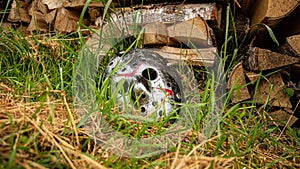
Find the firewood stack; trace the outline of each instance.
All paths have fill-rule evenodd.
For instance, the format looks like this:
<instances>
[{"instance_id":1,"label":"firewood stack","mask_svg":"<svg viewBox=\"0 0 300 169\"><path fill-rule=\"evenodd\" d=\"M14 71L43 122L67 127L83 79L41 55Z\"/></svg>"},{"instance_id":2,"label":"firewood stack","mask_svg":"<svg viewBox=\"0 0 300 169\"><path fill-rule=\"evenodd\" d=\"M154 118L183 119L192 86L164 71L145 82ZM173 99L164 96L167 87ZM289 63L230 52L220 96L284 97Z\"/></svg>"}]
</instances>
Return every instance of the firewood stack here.
<instances>
[{"instance_id":1,"label":"firewood stack","mask_svg":"<svg viewBox=\"0 0 300 169\"><path fill-rule=\"evenodd\" d=\"M154 4L149 3L141 8L138 6L140 2L136 3L135 7L131 7L129 1L114 1L110 5L115 9L110 11L112 23L116 23L119 28L123 21L119 17L130 16L125 19L132 18L136 18L133 13L141 10L148 20L143 19L143 23L137 23L141 26L144 26L145 30L143 39L146 46L160 46L152 49L161 54L172 62L182 59L196 65L206 65L211 66L214 62L215 55L217 51L215 40L212 34L211 28L207 25L206 21L209 21L213 27L220 27L221 17L221 8L216 3L188 4L181 4L181 2L175 2L164 4ZM80 26L82 32L86 34L91 33L88 29L84 29L84 26L79 25L80 16L86 1L87 0L75 0L71 1L65 0L14 0L11 5L11 10L8 17L8 21L12 23L22 23L22 29L25 34L30 34L36 32L46 32L53 31L61 33L69 33L77 31ZM87 12L82 19L82 24L93 29L99 29L103 22L107 22L107 20L102 22L104 6L101 2L91 2L87 8ZM197 50L181 50L182 45L181 42L185 44L190 43L196 44ZM126 24L135 24L140 21L126 20ZM176 16L176 23L175 23L174 16ZM24 27L27 23L26 29ZM181 13L175 13L179 11Z\"/></svg>"},{"instance_id":2,"label":"firewood stack","mask_svg":"<svg viewBox=\"0 0 300 169\"><path fill-rule=\"evenodd\" d=\"M296 123L300 115L299 101L300 97L300 66L299 62L300 58L300 0L280 0L276 1L270 0L239 0L239 11L250 18L250 23L252 38L244 60L234 67L229 77L229 81L228 85L229 89L234 89L232 95L232 102L236 103L239 102L249 100L266 107L266 103L270 107L268 115L273 124L281 126L287 125L291 126ZM278 41L278 44L271 38L270 33L264 25L269 26L273 31Z\"/></svg>"},{"instance_id":3,"label":"firewood stack","mask_svg":"<svg viewBox=\"0 0 300 169\"><path fill-rule=\"evenodd\" d=\"M238 64L233 69L229 76L228 85L228 90L232 89L232 102L236 103L244 101L253 101L257 104L266 106L266 103L270 107L269 118L275 120L282 120L289 123L274 123L277 125L292 125L297 121L300 116L300 109L298 105L300 94L300 80L299 76L300 72L300 4L300 0L238 0L233 2L235 3L238 13L246 17L235 17L236 21L242 21L242 23L250 23L250 45L244 59ZM196 65L205 65L209 66L213 65L215 58L214 53L217 53L216 40L212 33L212 28L215 30L222 30L221 19L226 20L221 15L227 13L222 8L221 0L206 0L204 4L193 1L189 4L184 4L171 2L159 4L154 0L145 0L143 7L139 6L131 7L131 3L136 1L120 0L122 1L113 1L111 5L115 7L116 15L112 15L111 19L116 23L121 24L119 18L123 15L132 15L133 9L140 10L145 14L156 17L148 17L149 21L143 21L143 23L137 23L145 28L144 39L144 46L156 47L152 49L161 54L171 61L182 59ZM14 0L11 5L11 10L8 17L8 21L15 23L23 22L21 25L26 25L26 33L39 32L46 32L53 31L63 33L68 33L76 31L80 27L84 29L79 23L81 13L87 0ZM103 12L105 5L100 2L91 2L87 8L87 12L82 18L82 24L94 29L99 29L101 25L108 21L103 21ZM179 41L186 43L190 41L196 44L196 50L192 49L182 49L182 45ZM272 29L278 41L277 45L270 36L270 33L264 25L266 25ZM247 25L243 24L236 24L236 29L248 29ZM174 16L178 17L180 22L174 24ZM94 39L97 43L97 37L90 37L91 41ZM126 23L133 23L127 19ZM139 5L140 1L135 3Z\"/></svg>"},{"instance_id":4,"label":"firewood stack","mask_svg":"<svg viewBox=\"0 0 300 169\"><path fill-rule=\"evenodd\" d=\"M71 32L76 31L78 27L78 23L80 16L82 10L84 6L86 0L76 0L72 1L64 0L14 0L11 5L11 10L8 17L8 21L13 22L20 22L28 24L26 31L29 32L37 31L42 32L47 32L53 30L58 32L67 33ZM103 8L103 4L100 2L91 2L89 6L88 14L90 15L89 20L84 19L83 23L90 23L90 26L94 22L96 18L100 16L100 12Z\"/></svg>"}]
</instances>

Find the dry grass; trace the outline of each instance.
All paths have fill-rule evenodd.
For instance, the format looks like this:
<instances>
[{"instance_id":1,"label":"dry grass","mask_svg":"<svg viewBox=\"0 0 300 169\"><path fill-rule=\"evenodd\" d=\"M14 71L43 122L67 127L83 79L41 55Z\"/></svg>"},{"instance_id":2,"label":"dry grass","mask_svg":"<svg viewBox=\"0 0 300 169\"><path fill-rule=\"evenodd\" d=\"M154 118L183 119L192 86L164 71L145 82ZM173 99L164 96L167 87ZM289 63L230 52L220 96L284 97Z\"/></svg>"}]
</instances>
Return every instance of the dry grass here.
<instances>
[{"instance_id":1,"label":"dry grass","mask_svg":"<svg viewBox=\"0 0 300 169\"><path fill-rule=\"evenodd\" d=\"M113 155L108 152L101 151L101 148L94 144L88 137L81 128L75 128L75 133L73 121L77 125L78 120L73 120L70 116L74 117L75 113L70 104L66 104L66 98L62 91L52 91L35 93L39 95L46 95L47 99L44 103L28 101L29 96L16 97L11 94L12 89L2 84L0 98L0 142L0 156L2 161L10 166L21 166L25 168L107 168L105 161L130 163L130 159L118 157L111 161L110 157ZM188 148L180 144L177 148L176 152L171 152L163 154L152 161L142 160L138 161L140 168L173 168L171 169L186 168L192 169L201 168L239 168L240 164L247 166L252 163L263 165L271 162L277 159L276 166L282 168L289 166L300 167L299 163L300 161L299 156L293 157L293 152L290 152L290 159L282 158L283 155L287 153L282 146L274 145L269 141L269 145L259 144L249 151L248 154L240 155L240 157L231 157L226 150L226 148L230 149L230 140L223 143L224 149L219 152L220 157L216 156L212 154L216 149L218 136L201 143L188 143L191 135L195 134L195 132L188 135L183 143L194 144L194 148L185 153L181 151ZM282 135L279 139L280 142L290 143L292 138ZM246 143L240 143L239 149L247 150ZM273 139L278 137L281 132L272 134ZM53 95L60 95L62 99L54 99ZM296 152L300 151L299 147L293 147ZM207 157L210 153L212 157Z\"/></svg>"},{"instance_id":2,"label":"dry grass","mask_svg":"<svg viewBox=\"0 0 300 169\"><path fill-rule=\"evenodd\" d=\"M39 160L46 159L49 166L54 166L58 163L67 168L107 168L103 164L110 154L107 152L102 152L100 148L94 145L92 141L88 141L86 148L82 149L83 140L88 140L87 136L82 129L75 128L75 133L73 122L77 123L79 121L72 121L71 115L74 117L75 111L69 113L67 107L72 107L64 101L64 94L60 91L49 91L48 93L42 92L38 94L46 94L47 99L44 103L38 102L28 102L29 97L24 96L20 97L13 96L10 92L12 89L2 84L2 91L0 95L0 122L1 126L0 133L1 140L0 149L0 155L2 162L7 163L12 166L21 166L24 168L48 168L40 164ZM223 168L226 166L232 168L233 164L233 158L229 158L207 157L195 155L180 155L178 152L165 154L154 161L166 162L165 168L207 168L212 165L215 168ZM52 94L60 94L62 99L53 99ZM146 164L141 168L148 168ZM130 159L122 159L126 161ZM52 121L48 119L51 117ZM180 147L177 148L179 152Z\"/></svg>"},{"instance_id":3,"label":"dry grass","mask_svg":"<svg viewBox=\"0 0 300 169\"><path fill-rule=\"evenodd\" d=\"M40 159L48 159L49 164L61 163L72 168L107 168L101 165L101 163L86 155L80 149L79 137L82 139L87 139L85 134L79 129L75 128L69 115L73 116L75 112L68 113L68 108L71 105L65 104L64 99L52 100L50 95L45 103L37 102L26 102L26 97L22 97L17 99L8 93L1 93L0 98L0 119L1 127L0 132L1 142L0 146L1 148L0 155L4 162L10 162L13 157L15 165L21 166L25 168L46 168L35 162ZM61 91L50 91L49 95L52 93L56 93ZM87 153L93 152L91 150L87 150ZM52 116L52 122L48 119ZM51 154L55 152L55 156ZM47 153L40 153L42 152L49 152ZM15 155L11 156L13 152ZM12 142L14 143L12 148Z\"/></svg>"}]
</instances>

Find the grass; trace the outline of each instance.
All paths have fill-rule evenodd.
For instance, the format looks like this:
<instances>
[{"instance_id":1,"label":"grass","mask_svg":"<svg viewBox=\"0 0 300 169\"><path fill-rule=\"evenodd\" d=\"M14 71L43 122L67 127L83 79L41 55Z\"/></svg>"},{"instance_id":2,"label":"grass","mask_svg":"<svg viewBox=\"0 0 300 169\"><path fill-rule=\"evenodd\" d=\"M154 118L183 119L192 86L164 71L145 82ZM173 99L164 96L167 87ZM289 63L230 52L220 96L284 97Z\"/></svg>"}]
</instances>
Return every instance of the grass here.
<instances>
[{"instance_id":1,"label":"grass","mask_svg":"<svg viewBox=\"0 0 300 169\"><path fill-rule=\"evenodd\" d=\"M6 29L0 28L0 151L0 168L206 168L299 168L300 161L300 130L296 128L281 128L270 124L267 118L266 105L257 105L253 102L233 104L229 102L229 96L225 98L224 107L219 124L209 139L203 140L204 123L211 104L214 80L207 80L201 93L201 104L197 104L198 113L195 124L177 144L161 154L143 158L134 158L120 157L100 148L81 126L81 121L77 117L72 98L72 86L75 62L84 43L83 37L79 32L70 35L48 34L37 34L30 36L25 36L11 28ZM164 121L160 122L138 124L119 116L114 108L113 98L107 99L104 95L107 91L105 80L100 78L101 86L96 94L101 111L106 113L111 125L123 133L137 137L155 135L156 130L163 129ZM227 65L225 72L229 72L236 62L243 57L239 52L243 44L234 32L227 31L235 24L229 5L227 9L225 42L220 51L221 62ZM216 78L225 78L223 77L209 76ZM148 128L153 125L157 127Z\"/></svg>"}]
</instances>

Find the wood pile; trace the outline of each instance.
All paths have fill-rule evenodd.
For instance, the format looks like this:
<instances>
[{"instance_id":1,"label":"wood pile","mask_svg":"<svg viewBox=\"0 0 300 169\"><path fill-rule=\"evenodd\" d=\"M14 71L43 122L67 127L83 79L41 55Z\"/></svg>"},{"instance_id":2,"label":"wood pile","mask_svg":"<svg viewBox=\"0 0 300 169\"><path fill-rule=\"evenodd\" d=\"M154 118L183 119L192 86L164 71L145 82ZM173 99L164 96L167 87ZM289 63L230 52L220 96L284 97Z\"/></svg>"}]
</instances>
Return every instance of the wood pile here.
<instances>
[{"instance_id":1,"label":"wood pile","mask_svg":"<svg viewBox=\"0 0 300 169\"><path fill-rule=\"evenodd\" d=\"M221 19L221 8L214 3L196 4L183 4L179 2L164 4L155 4L143 5L142 9L140 6L130 7L124 7L120 4L131 4L126 1L113 1L110 5L115 7L114 12L110 11L111 21L119 28L124 28L128 25L133 24L137 24L141 27L145 28L143 43L146 47L160 45L160 48L155 48L157 52L165 55L167 59L174 60L182 59L191 63L191 64L212 65L217 51L215 41L211 36L212 32L211 28L207 25L206 21L210 21L214 27L220 27ZM29 24L26 28L26 34L37 32L44 32L53 31L63 33L70 33L76 31L80 28L84 30L83 26L79 24L81 12L87 0L75 0L71 1L65 0L14 0L11 5L11 10L8 17L8 21L17 23L22 21L23 25ZM87 12L88 16L84 15L81 23L93 29L99 29L102 24L108 24L108 20L102 21L103 17L104 4L100 2L92 2L88 5ZM180 49L183 44L189 46L193 46L198 50L187 50L183 53ZM144 16L142 22L137 19L132 19L137 17L139 13ZM86 29L86 33L91 32ZM172 46L172 50L166 50L167 48L171 49Z\"/></svg>"},{"instance_id":2,"label":"wood pile","mask_svg":"<svg viewBox=\"0 0 300 169\"><path fill-rule=\"evenodd\" d=\"M144 5L143 8L123 9L122 13L115 13L111 14L110 22L104 22L102 40L104 40L104 34L109 41L109 38L120 39L124 36L139 34L140 31L144 30L142 41L143 47L150 48L164 57L169 60L170 63L178 63L180 59L195 65L200 65L213 66L217 50L215 40L212 33L212 29L208 25L206 21L210 21L214 26L219 27L220 19L218 15L220 11L215 3L209 3L207 4L183 4L179 6L172 4L158 4L154 6ZM87 43L92 47L95 51L99 49L96 42L99 42L99 36L96 35L95 37L91 37ZM105 55L106 51L112 47L110 46L101 46L101 55Z\"/></svg>"},{"instance_id":3,"label":"wood pile","mask_svg":"<svg viewBox=\"0 0 300 169\"><path fill-rule=\"evenodd\" d=\"M300 0L237 0L233 2L237 7L236 28L238 32L249 30L249 45L244 59L234 67L228 78L228 88L232 93L232 102L252 101L257 104L270 107L269 119L286 121L289 126L293 125L300 116L300 109L298 105L300 97L300 62ZM109 5L117 11L111 14L110 21L115 22L118 29L125 24L135 24L144 28L143 41L144 47L152 48L155 52L159 53L171 61L185 60L194 65L201 65L212 66L217 52L217 41L223 41L217 34L224 28L225 17L220 17L226 13L222 8L224 1L220 0L207 0L203 3L194 2L185 3L173 1L159 4L154 0L145 0L144 6L139 6L140 2L124 0L120 1L114 1ZM53 31L63 33L70 33L79 29L84 30L84 25L93 29L98 29L103 25L107 25L109 20L103 20L103 13L105 5L100 2L91 2L87 8L87 12L84 16L80 16L85 4L86 0L13 0L8 18L9 23L1 24L21 23L26 26L26 33L43 32ZM270 37L270 33L264 24L272 29L279 42L275 42ZM141 15L148 16L142 19L123 16L137 16ZM97 41L100 37L90 37L90 42ZM103 54L110 47L104 47ZM78 25L82 18L82 25ZM214 35L212 30L217 30ZM185 48L181 49L184 43ZM132 7L132 3L137 4ZM86 30L87 35L90 30ZM115 34L120 33L116 30Z\"/></svg>"},{"instance_id":4,"label":"wood pile","mask_svg":"<svg viewBox=\"0 0 300 169\"><path fill-rule=\"evenodd\" d=\"M235 103L248 100L266 107L266 103L270 107L269 118L274 124L282 126L286 125L291 126L295 124L300 116L299 100L300 78L300 67L299 63L300 57L300 24L299 20L300 14L300 0L280 0L276 1L270 0L239 0L239 11L250 18L250 24L252 36L251 42L245 54L245 59L234 68L229 76L228 88L233 89L232 94L232 102ZM278 44L270 37L270 33L263 24L271 28L278 40Z\"/></svg>"}]
</instances>

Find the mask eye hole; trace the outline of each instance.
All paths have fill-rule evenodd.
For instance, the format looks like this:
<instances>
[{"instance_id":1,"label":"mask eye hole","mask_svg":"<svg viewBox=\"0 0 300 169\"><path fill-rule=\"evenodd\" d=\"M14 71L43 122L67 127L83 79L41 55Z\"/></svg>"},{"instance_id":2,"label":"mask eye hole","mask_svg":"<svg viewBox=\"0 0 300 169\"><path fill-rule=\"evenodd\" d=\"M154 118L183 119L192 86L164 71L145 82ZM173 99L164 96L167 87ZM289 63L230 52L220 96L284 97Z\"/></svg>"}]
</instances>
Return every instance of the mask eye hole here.
<instances>
[{"instance_id":1,"label":"mask eye hole","mask_svg":"<svg viewBox=\"0 0 300 169\"><path fill-rule=\"evenodd\" d=\"M148 68L142 71L142 76L146 79L150 81L151 81L155 80L158 76L158 74L156 70L152 68Z\"/></svg>"}]
</instances>

